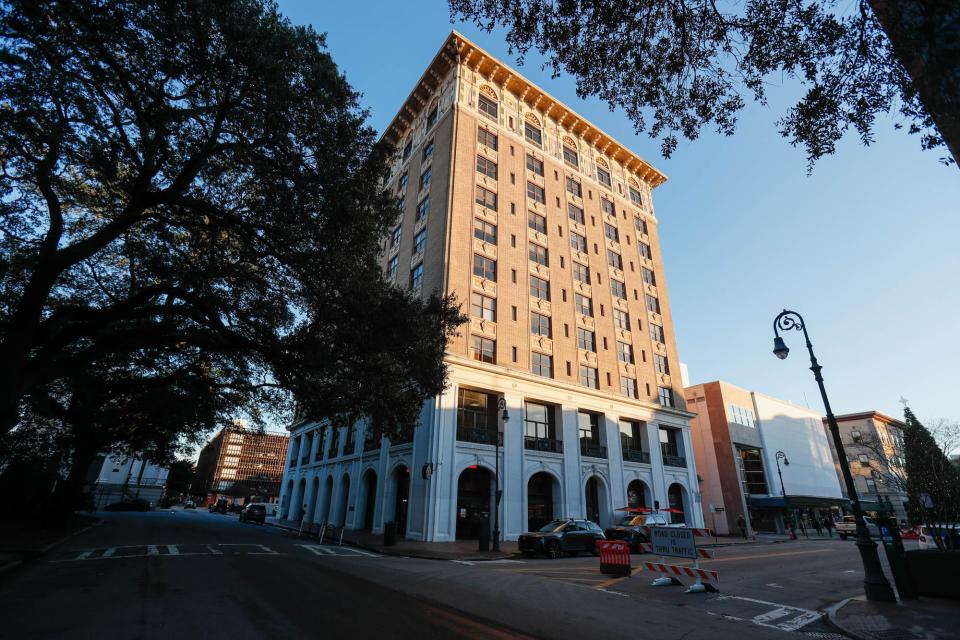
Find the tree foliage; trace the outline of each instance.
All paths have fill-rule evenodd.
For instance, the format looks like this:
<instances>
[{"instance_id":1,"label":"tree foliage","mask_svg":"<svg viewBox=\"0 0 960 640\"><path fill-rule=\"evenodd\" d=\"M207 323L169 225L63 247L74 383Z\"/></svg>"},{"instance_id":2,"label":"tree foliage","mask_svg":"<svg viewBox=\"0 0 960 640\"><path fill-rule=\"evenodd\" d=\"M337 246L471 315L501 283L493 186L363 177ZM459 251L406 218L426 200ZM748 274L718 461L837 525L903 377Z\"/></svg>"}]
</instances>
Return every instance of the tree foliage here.
<instances>
[{"instance_id":1,"label":"tree foliage","mask_svg":"<svg viewBox=\"0 0 960 640\"><path fill-rule=\"evenodd\" d=\"M931 78L927 103L938 107L940 132L921 100L920 92L900 59L871 5L898 5L877 0L852 2L826 1L748 0L743 3L718 3L711 0L558 0L448 0L453 17L474 21L487 31L498 25L506 28L508 43L522 57L533 49L546 56L555 74L566 72L574 77L579 97L597 96L614 108L622 108L640 132L660 140L663 155L670 158L681 136L693 140L708 126L725 135L734 134L737 117L749 98L766 105L769 88L788 79L798 81L805 93L776 123L782 136L805 149L811 169L816 160L835 151L836 142L851 128L865 145L871 143L877 116L891 113L921 137L923 149L945 148L943 133L950 129L955 158L960 151L960 129L955 110L960 91L960 18L957 7L921 0L903 4L923 5L907 18L899 7L883 13L889 24L909 25L908 33L916 38L903 44L924 51L926 67L911 65L918 79ZM950 97L945 103L932 99L933 95Z\"/></svg>"},{"instance_id":2,"label":"tree foliage","mask_svg":"<svg viewBox=\"0 0 960 640\"><path fill-rule=\"evenodd\" d=\"M906 463L907 489L911 519L915 522L956 528L960 522L960 472L950 462L930 433L917 419L908 406L905 410L904 447ZM933 529L932 534L937 545L942 551L946 545L939 529Z\"/></svg>"},{"instance_id":3,"label":"tree foliage","mask_svg":"<svg viewBox=\"0 0 960 640\"><path fill-rule=\"evenodd\" d=\"M43 425L65 425L71 447L119 446L168 458L180 438L242 413L256 423L287 415L294 398L303 414L342 422L368 414L378 428L389 429L414 422L424 399L443 389L445 339L463 320L451 299L420 300L385 283L378 262L379 240L396 217L396 200L382 188L392 148L378 143L354 92L325 49L324 38L308 28L291 26L270 2L243 0L213 2L125 0L10 0L0 4L0 360L0 433L15 438Z\"/></svg>"}]
</instances>

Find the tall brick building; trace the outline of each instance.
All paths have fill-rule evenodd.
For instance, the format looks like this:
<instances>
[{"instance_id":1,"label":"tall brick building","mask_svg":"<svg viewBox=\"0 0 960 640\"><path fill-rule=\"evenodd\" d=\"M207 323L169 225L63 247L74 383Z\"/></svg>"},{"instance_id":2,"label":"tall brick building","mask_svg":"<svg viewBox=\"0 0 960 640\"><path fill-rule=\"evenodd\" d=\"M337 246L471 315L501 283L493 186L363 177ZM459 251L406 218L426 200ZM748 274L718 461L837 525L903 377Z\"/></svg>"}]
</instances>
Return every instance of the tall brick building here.
<instances>
[{"instance_id":1,"label":"tall brick building","mask_svg":"<svg viewBox=\"0 0 960 640\"><path fill-rule=\"evenodd\" d=\"M243 503L247 501L260 502L275 502L279 493L280 480L283 474L283 464L288 443L288 436L281 434L260 433L238 426L223 427L200 452L191 491L191 495L204 497L208 505L221 497Z\"/></svg>"},{"instance_id":2,"label":"tall brick building","mask_svg":"<svg viewBox=\"0 0 960 640\"><path fill-rule=\"evenodd\" d=\"M476 537L484 514L493 519L497 438L501 439L499 467L501 489L500 528L508 540L555 517L588 517L606 527L624 506L675 507L675 517L700 526L702 518L686 413L652 194L667 178L638 155L466 38L451 32L383 135L399 149L388 186L402 202L396 226L383 242L383 268L388 279L423 296L435 291L455 294L470 319L450 341L446 357L450 375L448 389L425 405L411 442L369 441L361 425L337 430L309 420L293 425L281 511L292 519L304 509L306 520L378 530L391 520L409 537L434 540Z\"/></svg>"}]
</instances>

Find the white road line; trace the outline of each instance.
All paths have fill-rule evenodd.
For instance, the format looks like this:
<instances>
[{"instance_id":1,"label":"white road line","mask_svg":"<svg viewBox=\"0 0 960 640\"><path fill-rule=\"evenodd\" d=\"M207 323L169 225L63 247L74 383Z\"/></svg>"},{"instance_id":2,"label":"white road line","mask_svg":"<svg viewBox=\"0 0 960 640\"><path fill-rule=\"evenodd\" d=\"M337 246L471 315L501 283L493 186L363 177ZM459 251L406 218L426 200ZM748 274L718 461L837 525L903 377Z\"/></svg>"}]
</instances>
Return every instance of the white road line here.
<instances>
[{"instance_id":1,"label":"white road line","mask_svg":"<svg viewBox=\"0 0 960 640\"><path fill-rule=\"evenodd\" d=\"M773 606L773 611L754 617L750 621L760 626L774 628L785 631L795 631L823 617L823 613L816 611L742 596L724 595L718 595L715 599L720 600L734 599L759 604ZM790 614L794 616L779 623L773 623L774 620L780 619Z\"/></svg>"},{"instance_id":2,"label":"white road line","mask_svg":"<svg viewBox=\"0 0 960 640\"><path fill-rule=\"evenodd\" d=\"M147 548L147 555L150 556L159 555L159 550L157 546L158 545L148 545Z\"/></svg>"},{"instance_id":3,"label":"white road line","mask_svg":"<svg viewBox=\"0 0 960 640\"><path fill-rule=\"evenodd\" d=\"M111 547L104 550L105 551L101 554L101 558L108 558L114 555L116 549L115 547Z\"/></svg>"},{"instance_id":4,"label":"white road line","mask_svg":"<svg viewBox=\"0 0 960 640\"><path fill-rule=\"evenodd\" d=\"M93 552L94 551L85 551L81 553L74 559L77 560L84 560L88 559Z\"/></svg>"},{"instance_id":5,"label":"white road line","mask_svg":"<svg viewBox=\"0 0 960 640\"><path fill-rule=\"evenodd\" d=\"M777 619L782 618L792 613L783 607L779 607L764 614L758 615L752 618L752 621L759 624L771 622Z\"/></svg>"},{"instance_id":6,"label":"white road line","mask_svg":"<svg viewBox=\"0 0 960 640\"><path fill-rule=\"evenodd\" d=\"M246 555L280 555L278 552L265 545L260 544L251 545L253 546L259 547L264 551L256 552L250 552Z\"/></svg>"},{"instance_id":7,"label":"white road line","mask_svg":"<svg viewBox=\"0 0 960 640\"><path fill-rule=\"evenodd\" d=\"M319 545L310 545L303 544L299 545L295 545L301 547L309 551L314 554L319 556L332 554L333 552Z\"/></svg>"},{"instance_id":8,"label":"white road line","mask_svg":"<svg viewBox=\"0 0 960 640\"><path fill-rule=\"evenodd\" d=\"M377 558L381 557L381 555L363 550L354 548L350 550L361 555Z\"/></svg>"},{"instance_id":9,"label":"white road line","mask_svg":"<svg viewBox=\"0 0 960 640\"><path fill-rule=\"evenodd\" d=\"M211 554L216 555L221 555L224 553L223 552L217 549L213 549L213 545L206 545L206 546L211 553Z\"/></svg>"},{"instance_id":10,"label":"white road line","mask_svg":"<svg viewBox=\"0 0 960 640\"><path fill-rule=\"evenodd\" d=\"M474 566L476 563L471 561L457 560L451 560L452 564L453 563L470 566Z\"/></svg>"},{"instance_id":11,"label":"white road line","mask_svg":"<svg viewBox=\"0 0 960 640\"><path fill-rule=\"evenodd\" d=\"M784 587L776 583L767 583L765 586L778 589L784 589Z\"/></svg>"},{"instance_id":12,"label":"white road line","mask_svg":"<svg viewBox=\"0 0 960 640\"><path fill-rule=\"evenodd\" d=\"M169 555L179 555L179 550L177 545L166 545L167 549Z\"/></svg>"},{"instance_id":13,"label":"white road line","mask_svg":"<svg viewBox=\"0 0 960 640\"><path fill-rule=\"evenodd\" d=\"M823 614L814 611L803 613L803 614L792 619L778 624L776 626L785 631L795 631L823 617Z\"/></svg>"}]
</instances>

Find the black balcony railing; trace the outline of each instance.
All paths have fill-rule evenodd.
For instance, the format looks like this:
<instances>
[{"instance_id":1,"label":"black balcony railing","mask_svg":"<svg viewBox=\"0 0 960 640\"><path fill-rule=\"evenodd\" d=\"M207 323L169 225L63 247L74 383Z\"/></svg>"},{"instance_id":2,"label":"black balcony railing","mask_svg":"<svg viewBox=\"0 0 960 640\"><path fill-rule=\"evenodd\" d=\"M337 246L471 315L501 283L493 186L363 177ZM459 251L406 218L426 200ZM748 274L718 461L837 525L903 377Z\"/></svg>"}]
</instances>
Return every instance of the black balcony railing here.
<instances>
[{"instance_id":1,"label":"black balcony railing","mask_svg":"<svg viewBox=\"0 0 960 640\"><path fill-rule=\"evenodd\" d=\"M581 455L588 457L603 458L607 458L607 447L587 441L580 441L580 447Z\"/></svg>"},{"instance_id":2,"label":"black balcony railing","mask_svg":"<svg viewBox=\"0 0 960 640\"><path fill-rule=\"evenodd\" d=\"M467 442L492 445L496 444L496 439L499 433L492 429L477 428L461 427L457 427L457 440Z\"/></svg>"},{"instance_id":3,"label":"black balcony railing","mask_svg":"<svg viewBox=\"0 0 960 640\"><path fill-rule=\"evenodd\" d=\"M343 455L348 455L353 454L356 448L356 442L352 440L345 443L344 446Z\"/></svg>"},{"instance_id":4,"label":"black balcony railing","mask_svg":"<svg viewBox=\"0 0 960 640\"><path fill-rule=\"evenodd\" d=\"M687 466L685 457L678 456L672 455L663 455L663 462L665 466L677 467L684 468Z\"/></svg>"},{"instance_id":5,"label":"black balcony railing","mask_svg":"<svg viewBox=\"0 0 960 640\"><path fill-rule=\"evenodd\" d=\"M381 443L380 439L369 439L364 441L364 450L365 452L377 450L381 447Z\"/></svg>"},{"instance_id":6,"label":"black balcony railing","mask_svg":"<svg viewBox=\"0 0 960 640\"><path fill-rule=\"evenodd\" d=\"M301 464L305 465L309 463L309 455L306 455L301 457Z\"/></svg>"},{"instance_id":7,"label":"black balcony railing","mask_svg":"<svg viewBox=\"0 0 960 640\"><path fill-rule=\"evenodd\" d=\"M638 450L624 448L622 451L623 455L623 460L627 461L643 463L650 463L650 456L649 452Z\"/></svg>"},{"instance_id":8,"label":"black balcony railing","mask_svg":"<svg viewBox=\"0 0 960 640\"><path fill-rule=\"evenodd\" d=\"M524 443L525 449L539 451L558 453L562 453L563 451L562 441L549 438L540 438L529 436L525 436L525 441Z\"/></svg>"}]
</instances>

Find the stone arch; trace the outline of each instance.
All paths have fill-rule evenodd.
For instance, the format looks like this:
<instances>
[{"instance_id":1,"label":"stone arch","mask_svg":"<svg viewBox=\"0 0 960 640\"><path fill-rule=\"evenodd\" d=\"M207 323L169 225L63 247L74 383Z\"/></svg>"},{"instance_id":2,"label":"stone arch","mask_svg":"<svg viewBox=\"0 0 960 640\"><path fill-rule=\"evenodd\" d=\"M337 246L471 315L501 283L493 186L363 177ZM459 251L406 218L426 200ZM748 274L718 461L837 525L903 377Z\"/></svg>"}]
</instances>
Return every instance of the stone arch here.
<instances>
[{"instance_id":1,"label":"stone arch","mask_svg":"<svg viewBox=\"0 0 960 640\"><path fill-rule=\"evenodd\" d=\"M409 503L410 475L410 468L406 462L400 460L391 466L386 479L383 502L383 522L395 522L398 537L404 536L406 531L406 525Z\"/></svg>"},{"instance_id":2,"label":"stone arch","mask_svg":"<svg viewBox=\"0 0 960 640\"><path fill-rule=\"evenodd\" d=\"M525 115L525 120L536 126L538 128L542 128L542 125L538 117L532 112L527 112Z\"/></svg>"},{"instance_id":3,"label":"stone arch","mask_svg":"<svg viewBox=\"0 0 960 640\"><path fill-rule=\"evenodd\" d=\"M563 144L570 147L575 150L579 149L578 148L577 142L571 137L566 134L563 138Z\"/></svg>"},{"instance_id":4,"label":"stone arch","mask_svg":"<svg viewBox=\"0 0 960 640\"><path fill-rule=\"evenodd\" d=\"M549 470L541 468L529 474L525 486L526 495L525 530L530 531L536 531L548 522L562 516L562 482L556 474Z\"/></svg>"},{"instance_id":5,"label":"stone arch","mask_svg":"<svg viewBox=\"0 0 960 640\"><path fill-rule=\"evenodd\" d=\"M653 497L651 488L642 478L634 478L628 483L626 488L627 502L627 507L642 507L653 508Z\"/></svg>"},{"instance_id":6,"label":"stone arch","mask_svg":"<svg viewBox=\"0 0 960 640\"><path fill-rule=\"evenodd\" d=\"M669 507L680 511L682 513L671 513L671 523L684 523L690 526L693 521L693 515L690 502L690 495L686 486L679 482L674 482L669 486L667 494Z\"/></svg>"},{"instance_id":7,"label":"stone arch","mask_svg":"<svg viewBox=\"0 0 960 640\"><path fill-rule=\"evenodd\" d=\"M479 93L492 100L497 101L499 100L498 96L494 89L487 84L484 84L479 87Z\"/></svg>"},{"instance_id":8,"label":"stone arch","mask_svg":"<svg viewBox=\"0 0 960 640\"><path fill-rule=\"evenodd\" d=\"M598 157L596 160L597 165L606 169L609 169L609 166L606 160L602 157Z\"/></svg>"},{"instance_id":9,"label":"stone arch","mask_svg":"<svg viewBox=\"0 0 960 640\"><path fill-rule=\"evenodd\" d=\"M593 521L603 528L612 525L613 515L610 500L610 492L608 483L601 473L590 473L583 485L583 501L585 518Z\"/></svg>"},{"instance_id":10,"label":"stone arch","mask_svg":"<svg viewBox=\"0 0 960 640\"><path fill-rule=\"evenodd\" d=\"M638 182L635 178L631 177L628 180L629 184L634 187L638 189L640 188L640 186Z\"/></svg>"},{"instance_id":11,"label":"stone arch","mask_svg":"<svg viewBox=\"0 0 960 640\"><path fill-rule=\"evenodd\" d=\"M488 466L480 464L472 464L464 467L457 476L457 490L455 519L456 525L455 534L457 539L476 539L480 535L485 517L488 526L492 527L495 486L495 474Z\"/></svg>"},{"instance_id":12,"label":"stone arch","mask_svg":"<svg viewBox=\"0 0 960 640\"><path fill-rule=\"evenodd\" d=\"M291 507L290 519L298 520L298 521L303 519L304 509L305 505L307 482L305 477L301 477L295 486L294 498Z\"/></svg>"}]
</instances>

